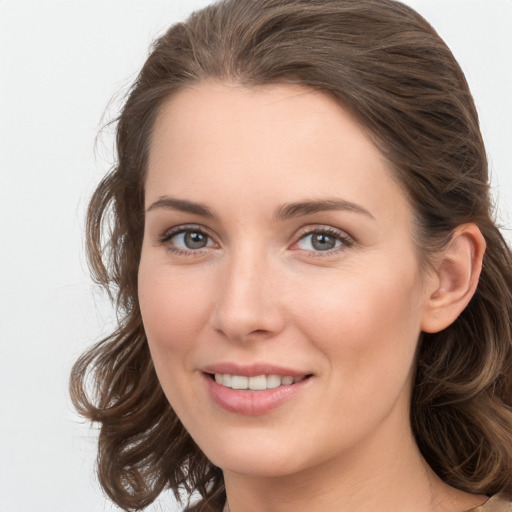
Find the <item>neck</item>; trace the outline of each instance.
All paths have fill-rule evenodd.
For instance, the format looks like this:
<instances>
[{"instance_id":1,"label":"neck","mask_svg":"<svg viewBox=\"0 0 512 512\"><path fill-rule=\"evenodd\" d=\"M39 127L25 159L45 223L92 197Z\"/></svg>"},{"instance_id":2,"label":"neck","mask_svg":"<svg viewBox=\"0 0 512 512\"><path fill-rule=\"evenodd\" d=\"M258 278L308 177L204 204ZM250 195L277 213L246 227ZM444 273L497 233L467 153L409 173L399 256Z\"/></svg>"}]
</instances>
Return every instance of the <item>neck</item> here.
<instances>
[{"instance_id":1,"label":"neck","mask_svg":"<svg viewBox=\"0 0 512 512\"><path fill-rule=\"evenodd\" d=\"M463 493L444 484L433 472L420 454L410 429L397 436L396 424L390 426L390 432L398 442L392 443L387 435L366 439L362 446L354 447L344 454L343 460L333 459L290 475L270 476L240 475L225 470L224 474L230 512L295 512L299 510L309 510L317 512L411 512L462 512L480 504L485 500L485 496L475 496Z\"/></svg>"}]
</instances>

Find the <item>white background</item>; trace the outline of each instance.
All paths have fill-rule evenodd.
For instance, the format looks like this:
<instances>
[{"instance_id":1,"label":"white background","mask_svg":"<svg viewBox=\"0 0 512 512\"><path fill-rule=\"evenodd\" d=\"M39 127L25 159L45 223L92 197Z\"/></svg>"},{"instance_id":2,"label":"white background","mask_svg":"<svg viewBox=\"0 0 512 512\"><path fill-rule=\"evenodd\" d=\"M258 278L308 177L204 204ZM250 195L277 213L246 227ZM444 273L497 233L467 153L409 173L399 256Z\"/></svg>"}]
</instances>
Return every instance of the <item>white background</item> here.
<instances>
[{"instance_id":1,"label":"white background","mask_svg":"<svg viewBox=\"0 0 512 512\"><path fill-rule=\"evenodd\" d=\"M34 1L0 0L0 497L0 512L94 512L115 509L103 496L94 477L95 433L74 414L67 395L68 370L82 349L108 332L113 320L112 312L104 298L90 283L83 253L83 218L87 199L112 162L112 140L108 132L95 144L95 138L103 122L114 116L120 100L108 104L115 93L123 93L144 61L151 40L173 22L186 16L190 11L209 3L205 0L102 0ZM512 115L512 0L409 0L447 40L464 69L478 105L499 204L498 216L502 225L512 228L512 160L510 123ZM165 510L172 510L173 501L168 495Z\"/></svg>"}]
</instances>

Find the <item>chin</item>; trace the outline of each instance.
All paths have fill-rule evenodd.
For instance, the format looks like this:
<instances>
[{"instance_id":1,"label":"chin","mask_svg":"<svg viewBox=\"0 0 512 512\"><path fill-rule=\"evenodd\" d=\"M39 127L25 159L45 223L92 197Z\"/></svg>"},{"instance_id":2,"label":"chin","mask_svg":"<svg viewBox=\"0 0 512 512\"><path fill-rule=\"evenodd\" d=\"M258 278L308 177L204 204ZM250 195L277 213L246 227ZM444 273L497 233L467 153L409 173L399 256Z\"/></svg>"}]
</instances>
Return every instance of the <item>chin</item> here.
<instances>
[{"instance_id":1,"label":"chin","mask_svg":"<svg viewBox=\"0 0 512 512\"><path fill-rule=\"evenodd\" d=\"M221 438L211 439L206 443L201 443L201 439L197 440L199 446L212 463L219 467L224 471L264 478L270 478L290 476L303 470L308 466L307 455L301 447L301 443L293 442L292 438L284 436L270 435L268 431L260 433L246 431L238 435L231 432Z\"/></svg>"},{"instance_id":2,"label":"chin","mask_svg":"<svg viewBox=\"0 0 512 512\"><path fill-rule=\"evenodd\" d=\"M217 460L212 460L212 462L224 471L238 474L260 478L273 478L286 477L300 472L303 468L294 461L283 455L266 453L261 450L259 454L254 453L253 456L242 457L240 454L230 453L225 453Z\"/></svg>"}]
</instances>

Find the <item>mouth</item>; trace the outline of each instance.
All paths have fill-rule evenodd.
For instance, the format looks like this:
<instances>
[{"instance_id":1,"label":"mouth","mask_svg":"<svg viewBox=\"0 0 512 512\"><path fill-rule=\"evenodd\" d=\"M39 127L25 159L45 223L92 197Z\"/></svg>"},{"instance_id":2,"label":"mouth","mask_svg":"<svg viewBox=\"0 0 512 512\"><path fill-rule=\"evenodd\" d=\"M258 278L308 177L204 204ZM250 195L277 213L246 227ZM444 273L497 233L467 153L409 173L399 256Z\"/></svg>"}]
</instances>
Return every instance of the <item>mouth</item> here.
<instances>
[{"instance_id":1,"label":"mouth","mask_svg":"<svg viewBox=\"0 0 512 512\"><path fill-rule=\"evenodd\" d=\"M280 366L272 363L258 362L250 364L241 364L233 362L223 361L204 367L200 370L209 396L216 405L228 412L247 416L263 415L280 408L286 403L295 401L297 396L304 396L311 387L314 380L315 374L296 368Z\"/></svg>"},{"instance_id":2,"label":"mouth","mask_svg":"<svg viewBox=\"0 0 512 512\"><path fill-rule=\"evenodd\" d=\"M259 391L278 388L284 386L291 386L311 377L311 375L292 376L290 375L274 375L276 374L249 376L224 373L208 373L207 376L218 384L224 387L236 390Z\"/></svg>"}]
</instances>

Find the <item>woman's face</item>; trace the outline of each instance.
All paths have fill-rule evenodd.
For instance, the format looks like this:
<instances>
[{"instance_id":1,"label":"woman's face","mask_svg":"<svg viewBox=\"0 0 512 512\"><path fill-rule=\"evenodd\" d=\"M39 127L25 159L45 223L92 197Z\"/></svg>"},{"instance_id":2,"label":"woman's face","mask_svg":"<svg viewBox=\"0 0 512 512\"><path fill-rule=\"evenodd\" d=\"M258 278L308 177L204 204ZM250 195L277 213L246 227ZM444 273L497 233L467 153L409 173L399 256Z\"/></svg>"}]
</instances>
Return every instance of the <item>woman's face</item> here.
<instances>
[{"instance_id":1,"label":"woman's face","mask_svg":"<svg viewBox=\"0 0 512 512\"><path fill-rule=\"evenodd\" d=\"M394 450L409 434L409 402L415 352L426 309L427 287L422 279L413 240L413 214L401 189L392 176L385 160L356 122L325 94L287 85L253 88L205 82L176 94L164 105L157 120L151 145L145 196L146 221L139 275L140 305L151 354L165 394L187 430L213 463L230 472L271 476L289 474L362 455L365 450Z\"/></svg>"}]
</instances>

